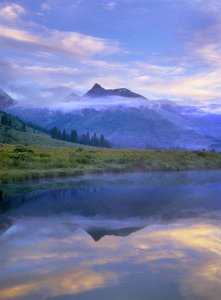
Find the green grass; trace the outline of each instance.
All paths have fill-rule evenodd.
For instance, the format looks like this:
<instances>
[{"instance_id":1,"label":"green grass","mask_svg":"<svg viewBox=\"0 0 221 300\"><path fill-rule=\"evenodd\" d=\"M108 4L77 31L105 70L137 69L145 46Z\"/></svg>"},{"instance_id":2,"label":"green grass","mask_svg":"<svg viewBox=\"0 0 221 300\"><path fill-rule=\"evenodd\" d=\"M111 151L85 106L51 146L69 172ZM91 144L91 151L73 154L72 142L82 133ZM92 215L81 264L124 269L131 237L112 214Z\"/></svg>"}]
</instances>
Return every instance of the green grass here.
<instances>
[{"instance_id":1,"label":"green grass","mask_svg":"<svg viewBox=\"0 0 221 300\"><path fill-rule=\"evenodd\" d=\"M217 169L221 168L221 154L212 152L194 151L195 152L183 151L167 151L147 150L143 151L135 150L123 150L83 148L47 148L43 147L0 144L0 183L7 183L32 179L65 176L79 175L89 173L116 172L141 171L169 171L186 170L209 169Z\"/></svg>"},{"instance_id":2,"label":"green grass","mask_svg":"<svg viewBox=\"0 0 221 300\"><path fill-rule=\"evenodd\" d=\"M25 145L29 145L47 147L78 147L81 145L72 143L59 140L53 139L48 135L43 133L34 133L32 129L28 127L26 132L13 129L7 129L6 133L4 127L0 127L0 143L16 144ZM82 147L88 147L83 145L82 145Z\"/></svg>"}]
</instances>

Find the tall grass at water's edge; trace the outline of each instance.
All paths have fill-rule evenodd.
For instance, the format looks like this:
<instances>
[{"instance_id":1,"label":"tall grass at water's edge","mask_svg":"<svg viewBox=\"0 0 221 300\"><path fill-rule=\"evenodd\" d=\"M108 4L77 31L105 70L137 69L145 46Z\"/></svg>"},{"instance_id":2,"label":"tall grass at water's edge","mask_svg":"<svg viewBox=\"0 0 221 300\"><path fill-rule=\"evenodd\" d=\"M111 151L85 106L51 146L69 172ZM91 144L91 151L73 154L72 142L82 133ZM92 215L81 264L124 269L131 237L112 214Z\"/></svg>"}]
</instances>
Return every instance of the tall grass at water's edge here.
<instances>
[{"instance_id":1,"label":"tall grass at water's edge","mask_svg":"<svg viewBox=\"0 0 221 300\"><path fill-rule=\"evenodd\" d=\"M47 148L32 146L23 146L4 144L0 144L0 184L8 183L33 179L81 175L89 173L117 172L140 171L172 171L187 170L210 169L217 169L221 168L221 154L213 152L199 151L158 150L132 150L122 149L118 150L110 149L57 148Z\"/></svg>"}]
</instances>

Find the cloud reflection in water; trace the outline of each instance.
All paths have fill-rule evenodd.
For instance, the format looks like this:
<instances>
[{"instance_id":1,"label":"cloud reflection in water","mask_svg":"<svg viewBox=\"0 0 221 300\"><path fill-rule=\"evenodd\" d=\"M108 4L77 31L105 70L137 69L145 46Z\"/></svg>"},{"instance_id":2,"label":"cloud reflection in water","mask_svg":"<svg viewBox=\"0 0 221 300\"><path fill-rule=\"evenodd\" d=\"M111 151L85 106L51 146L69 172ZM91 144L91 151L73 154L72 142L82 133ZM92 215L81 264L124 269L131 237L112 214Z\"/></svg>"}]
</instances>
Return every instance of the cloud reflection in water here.
<instances>
[{"instance_id":1,"label":"cloud reflection in water","mask_svg":"<svg viewBox=\"0 0 221 300\"><path fill-rule=\"evenodd\" d=\"M163 299L161 289L156 289L156 285L164 287L164 293L171 299L179 298L190 299L220 299L221 289L220 285L221 279L220 263L221 259L220 225L215 222L206 223L201 219L178 221L170 225L166 224L151 225L126 237L106 236L96 243L84 230L78 229L74 231L65 223L53 218L22 218L0 237L1 252L3 256L0 262L1 274L0 290L2 299L54 299L69 299L68 295L74 295L76 299L86 299L90 296L93 300L93 292L98 296L107 290L106 299L110 299L114 296L130 299L134 297L133 290L138 289L141 293L138 299L143 299L142 294L147 298ZM173 290L174 283L179 288Z\"/></svg>"}]
</instances>

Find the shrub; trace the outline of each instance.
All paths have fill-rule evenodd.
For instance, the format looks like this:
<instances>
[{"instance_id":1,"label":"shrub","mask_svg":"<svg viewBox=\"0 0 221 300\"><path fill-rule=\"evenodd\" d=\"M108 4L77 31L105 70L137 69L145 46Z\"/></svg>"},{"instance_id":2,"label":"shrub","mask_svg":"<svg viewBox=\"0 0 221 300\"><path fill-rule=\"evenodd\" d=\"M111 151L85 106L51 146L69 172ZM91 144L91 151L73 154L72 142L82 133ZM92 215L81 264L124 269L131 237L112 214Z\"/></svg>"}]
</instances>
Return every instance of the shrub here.
<instances>
[{"instance_id":1,"label":"shrub","mask_svg":"<svg viewBox=\"0 0 221 300\"><path fill-rule=\"evenodd\" d=\"M26 147L16 147L14 150L15 153L26 153L24 152L28 153L26 152L30 153L34 153L35 152L31 149Z\"/></svg>"},{"instance_id":2,"label":"shrub","mask_svg":"<svg viewBox=\"0 0 221 300\"><path fill-rule=\"evenodd\" d=\"M197 151L195 152L198 156L202 157L206 157L206 152L202 151Z\"/></svg>"}]
</instances>

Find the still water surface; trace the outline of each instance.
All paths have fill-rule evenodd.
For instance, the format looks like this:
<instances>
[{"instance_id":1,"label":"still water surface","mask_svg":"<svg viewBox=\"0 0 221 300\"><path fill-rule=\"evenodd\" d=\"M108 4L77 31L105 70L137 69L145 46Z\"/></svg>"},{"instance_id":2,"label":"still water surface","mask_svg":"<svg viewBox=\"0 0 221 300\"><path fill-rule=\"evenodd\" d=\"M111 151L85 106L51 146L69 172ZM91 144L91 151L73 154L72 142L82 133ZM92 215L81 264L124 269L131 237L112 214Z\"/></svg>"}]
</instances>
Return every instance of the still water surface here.
<instances>
[{"instance_id":1,"label":"still water surface","mask_svg":"<svg viewBox=\"0 0 221 300\"><path fill-rule=\"evenodd\" d=\"M100 300L113 300L204 299L221 300L221 171L194 172L146 173L110 175L94 175L58 180L53 180L30 183L28 191L26 185L9 186L18 194L9 197L3 208L4 212L0 217L0 299L47 300Z\"/></svg>"}]
</instances>

